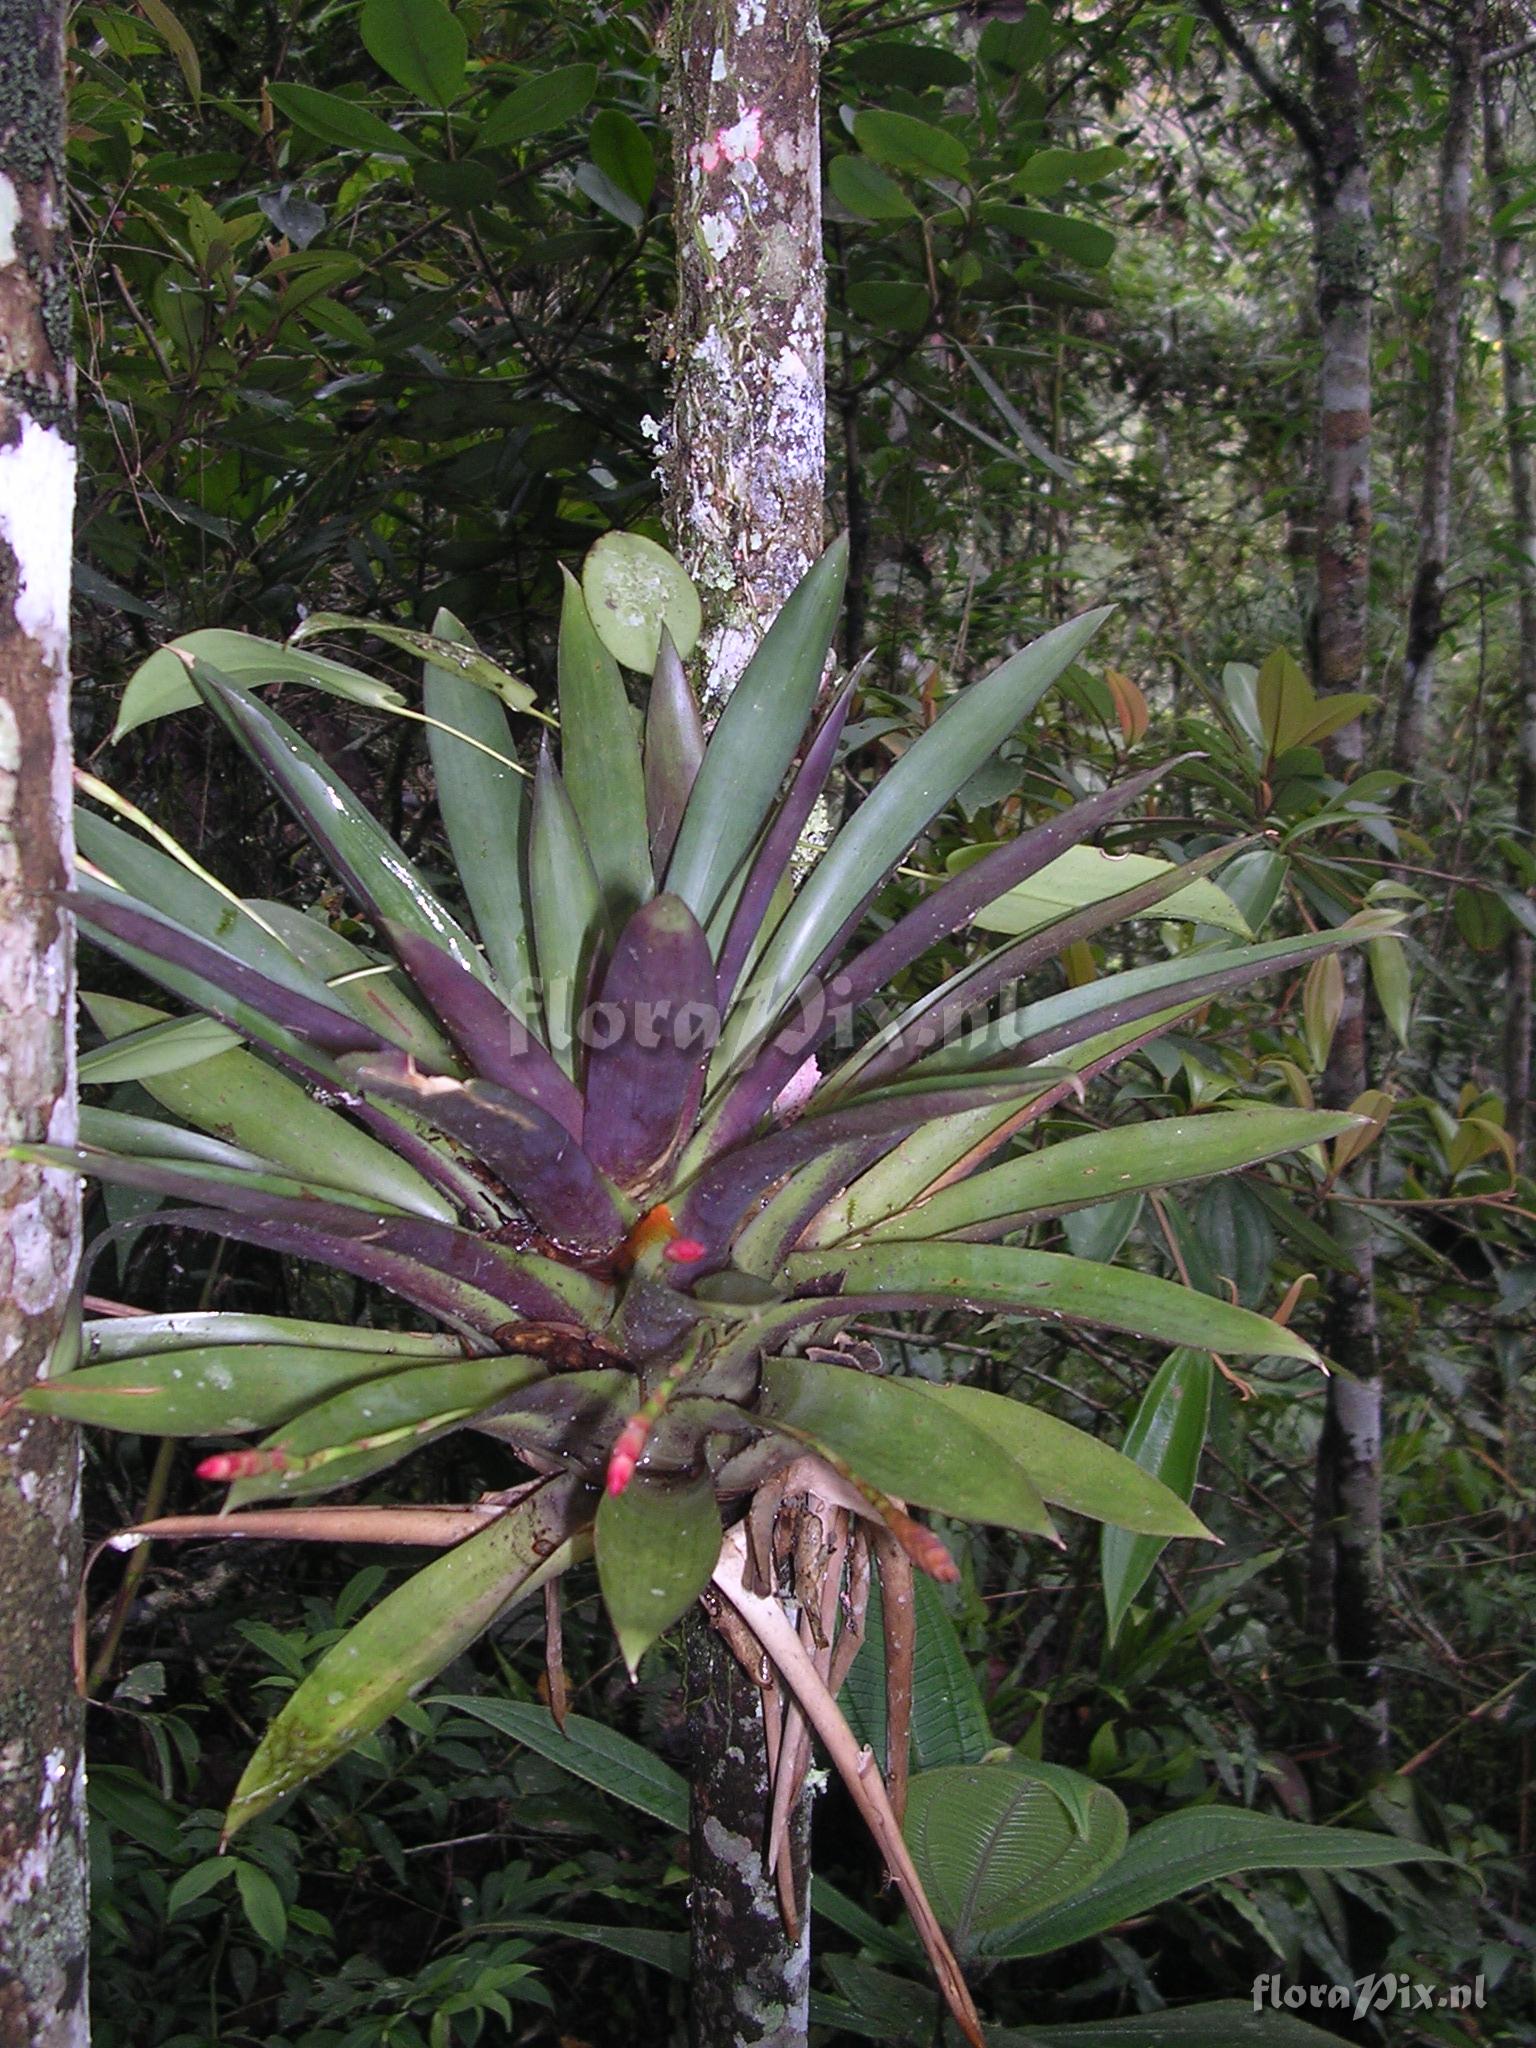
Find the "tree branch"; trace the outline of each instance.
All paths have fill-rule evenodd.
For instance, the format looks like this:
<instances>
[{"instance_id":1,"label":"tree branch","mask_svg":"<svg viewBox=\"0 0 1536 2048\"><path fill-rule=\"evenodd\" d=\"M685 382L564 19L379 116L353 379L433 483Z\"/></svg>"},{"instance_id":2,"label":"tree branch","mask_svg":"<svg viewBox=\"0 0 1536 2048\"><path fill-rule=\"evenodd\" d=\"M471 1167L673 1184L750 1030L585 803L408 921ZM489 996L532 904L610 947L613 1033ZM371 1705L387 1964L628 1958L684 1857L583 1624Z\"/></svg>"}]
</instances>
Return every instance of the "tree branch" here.
<instances>
[{"instance_id":1,"label":"tree branch","mask_svg":"<svg viewBox=\"0 0 1536 2048\"><path fill-rule=\"evenodd\" d=\"M1323 153L1323 137L1310 107L1302 97L1276 79L1237 25L1223 0L1197 0L1198 7L1241 67L1271 106L1288 124L1313 165L1320 165Z\"/></svg>"}]
</instances>

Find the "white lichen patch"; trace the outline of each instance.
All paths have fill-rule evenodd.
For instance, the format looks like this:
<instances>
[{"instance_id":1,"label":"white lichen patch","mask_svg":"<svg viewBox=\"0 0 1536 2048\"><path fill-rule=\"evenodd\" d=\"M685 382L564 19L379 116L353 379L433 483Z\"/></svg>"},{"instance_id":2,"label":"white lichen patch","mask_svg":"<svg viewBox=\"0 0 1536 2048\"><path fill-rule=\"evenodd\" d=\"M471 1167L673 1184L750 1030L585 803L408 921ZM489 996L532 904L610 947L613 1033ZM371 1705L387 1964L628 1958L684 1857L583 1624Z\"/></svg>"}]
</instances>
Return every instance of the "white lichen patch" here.
<instances>
[{"instance_id":1,"label":"white lichen patch","mask_svg":"<svg viewBox=\"0 0 1536 2048\"><path fill-rule=\"evenodd\" d=\"M48 664L60 675L66 671L68 654L70 577L76 451L57 429L23 415L20 442L0 450L0 536L13 553L19 574L13 614L20 630L42 648Z\"/></svg>"},{"instance_id":2,"label":"white lichen patch","mask_svg":"<svg viewBox=\"0 0 1536 2048\"><path fill-rule=\"evenodd\" d=\"M700 240L711 259L717 263L721 262L735 245L738 234L734 224L723 212L702 216L699 225Z\"/></svg>"},{"instance_id":3,"label":"white lichen patch","mask_svg":"<svg viewBox=\"0 0 1536 2048\"><path fill-rule=\"evenodd\" d=\"M0 268L16 261L15 230L20 220L20 205L14 184L8 176L0 172Z\"/></svg>"}]
</instances>

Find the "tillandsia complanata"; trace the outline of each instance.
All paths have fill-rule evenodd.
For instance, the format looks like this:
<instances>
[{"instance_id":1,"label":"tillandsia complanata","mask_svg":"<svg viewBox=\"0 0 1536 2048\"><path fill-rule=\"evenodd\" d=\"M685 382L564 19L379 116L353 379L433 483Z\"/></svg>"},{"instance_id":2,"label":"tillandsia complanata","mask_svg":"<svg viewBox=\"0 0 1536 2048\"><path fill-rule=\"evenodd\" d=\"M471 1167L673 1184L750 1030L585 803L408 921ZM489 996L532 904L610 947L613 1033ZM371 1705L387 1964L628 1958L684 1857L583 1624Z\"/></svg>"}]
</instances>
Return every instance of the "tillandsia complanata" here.
<instances>
[{"instance_id":1,"label":"tillandsia complanata","mask_svg":"<svg viewBox=\"0 0 1536 2048\"><path fill-rule=\"evenodd\" d=\"M420 1314L361 1328L226 1312L97 1318L29 1401L36 1410L148 1434L259 1440L204 1459L201 1476L232 1481L224 1514L149 1525L140 1533L293 1535L438 1544L444 1550L333 1647L275 1717L233 1796L231 1832L358 1742L508 1608L591 1558L628 1668L698 1601L755 1666L765 1653L794 1702L781 1733L775 1813L786 1814L815 1729L872 1823L966 2033L979 2039L967 1992L907 1857L891 1801L836 1708L871 1572L955 1574L949 1551L913 1508L1050 1537L1053 1507L1161 1538L1206 1533L1180 1498L1095 1438L998 1394L889 1376L838 1335L861 1314L964 1305L991 1316L1057 1317L1230 1355L1315 1356L1284 1324L1143 1273L1031 1247L1032 1226L1110 1197L1251 1166L1353 1129L1356 1118L1262 1104L1041 1140L1042 1120L1129 1053L1222 995L1364 934L1366 926L1257 944L1223 938L1057 993L1016 992L1071 945L1200 886L1230 848L1154 872L970 959L935 992L903 1002L883 995L933 948L1138 802L1162 769L1061 807L942 882L869 939L865 920L898 863L1085 649L1104 612L1059 626L962 691L863 796L807 873L799 870L805 824L833 777L856 682L822 693L847 562L841 540L813 567L774 623L706 742L681 659L660 625L642 732L580 584L568 578L559 640L559 763L547 738L529 775L508 721L533 701L443 613L432 635L344 620L420 657L439 804L468 914L446 903L316 752L254 690L297 679L392 710L401 694L337 661L228 633L198 633L157 656L130 689L135 717L200 700L237 740L332 865L373 938L364 945L288 905L240 900L100 782L85 791L137 830L81 810L80 930L176 998L181 1012L87 994L103 1044L83 1057L82 1082L138 1081L166 1120L85 1108L78 1147L24 1147L27 1158L165 1198L154 1226L211 1233L346 1272ZM534 1476L505 1497L456 1508L316 1507L313 1498L367 1481L429 1439L470 1427L509 1444ZM783 1609L786 1505L810 1500L825 1532L816 1584L790 1588L816 1622L808 1649Z\"/></svg>"}]
</instances>

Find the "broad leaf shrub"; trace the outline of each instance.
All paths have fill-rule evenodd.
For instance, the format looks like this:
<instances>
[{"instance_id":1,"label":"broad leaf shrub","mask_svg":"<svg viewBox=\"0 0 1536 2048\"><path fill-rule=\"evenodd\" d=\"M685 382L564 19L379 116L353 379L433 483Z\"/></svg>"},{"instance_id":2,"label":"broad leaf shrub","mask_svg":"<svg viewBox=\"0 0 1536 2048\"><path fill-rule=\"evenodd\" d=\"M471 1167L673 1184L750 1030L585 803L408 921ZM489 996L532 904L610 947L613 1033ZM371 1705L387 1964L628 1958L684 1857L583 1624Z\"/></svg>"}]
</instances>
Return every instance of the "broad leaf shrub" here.
<instances>
[{"instance_id":1,"label":"broad leaf shrub","mask_svg":"<svg viewBox=\"0 0 1536 2048\"><path fill-rule=\"evenodd\" d=\"M136 1315L86 1322L75 1366L29 1397L37 1410L147 1434L257 1440L203 1460L202 1476L231 1482L224 1514L173 1529L438 1545L443 1554L362 1618L302 1681L266 1733L233 1795L226 1838L364 1739L502 1614L590 1560L628 1669L696 1603L766 1651L874 1827L966 2032L978 2024L885 1792L867 1782L836 1700L835 1570L824 1655L807 1656L778 1602L772 1524L785 1495L811 1493L841 1520L853 1654L869 1574L955 1576L949 1553L912 1507L1050 1538L1058 1508L1151 1543L1206 1533L1177 1491L1095 1439L1010 1398L871 1372L837 1334L859 1314L951 1306L1098 1326L1208 1353L1313 1360L1309 1343L1282 1323L1129 1268L1029 1247L1031 1226L1122 1196L1240 1169L1346 1135L1359 1118L1259 1103L1031 1143L1046 1114L1207 1001L1381 930L1382 919L1255 945L1208 875L1223 853L1086 880L1082 848L1163 772L1143 773L1058 810L962 867L870 940L866 916L898 863L1085 649L1104 613L1058 626L962 692L867 794L804 873L798 849L834 766L856 679L818 705L846 570L838 541L788 600L707 741L678 654L663 626L642 724L582 586L568 577L559 640L559 757L546 734L531 774L519 759L508 713L537 715L532 696L441 613L433 634L369 628L424 660L423 712L344 664L235 634L197 634L152 658L127 691L120 728L198 701L214 713L308 833L366 922L367 945L283 904L240 899L101 782L84 788L125 822L82 812L81 931L178 1000L180 1011L87 995L104 1043L83 1060L83 1081L137 1081L167 1119L88 1107L78 1147L24 1147L26 1157L170 1202L155 1223L267 1248L366 1281L398 1305L367 1328L252 1314ZM325 689L424 719L467 916L440 895L309 743L256 692L298 674ZM535 1476L506 1495L455 1508L322 1507L320 1497L370 1480L424 1442L470 1427L509 1444ZM1096 932L1146 912L1192 920L1196 941L1149 965L1041 994L1029 978ZM939 942L981 921L1012 935L917 998L882 1000Z\"/></svg>"}]
</instances>

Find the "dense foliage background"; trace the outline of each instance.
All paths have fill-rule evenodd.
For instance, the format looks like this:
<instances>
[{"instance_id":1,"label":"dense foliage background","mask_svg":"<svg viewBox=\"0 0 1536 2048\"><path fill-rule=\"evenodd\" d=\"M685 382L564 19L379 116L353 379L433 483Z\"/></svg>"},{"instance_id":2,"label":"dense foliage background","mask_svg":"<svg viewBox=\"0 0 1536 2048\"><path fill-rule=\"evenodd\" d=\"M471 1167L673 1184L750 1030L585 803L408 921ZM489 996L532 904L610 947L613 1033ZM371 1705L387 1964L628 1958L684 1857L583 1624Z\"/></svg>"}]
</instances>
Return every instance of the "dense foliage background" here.
<instances>
[{"instance_id":1,"label":"dense foliage background","mask_svg":"<svg viewBox=\"0 0 1536 2048\"><path fill-rule=\"evenodd\" d=\"M1196 1504L1226 1545L1219 1559L1176 1545L1109 1642L1095 1541L1080 1526L1067 1551L951 1529L964 1577L948 1611L996 1739L1093 1773L1145 1819L1208 1794L1297 1816L1351 1817L1452 1850L1463 1872L1230 1880L1111 1936L995 1974L987 2007L1011 2023L1130 2014L1190 1995L1246 1995L1262 1971L1325 1986L1384 1970L1485 1985L1482 2011L1326 2020L1359 2040L1533 2042L1530 1334L1536 1194L1508 1121L1504 1026L1536 915L1536 852L1521 795L1520 590L1532 540L1510 508L1510 446L1532 423L1507 403L1498 260L1536 222L1528 59L1485 67L1508 158L1498 189L1474 175L1444 624L1427 745L1406 770L1390 752L1420 540L1441 163L1458 6L1368 10L1364 46L1376 210L1374 536L1363 762L1342 781L1311 699L1316 343L1306 171L1293 136L1200 11L1179 5L1046 6L1003 10L830 6L824 80L832 500L854 543L844 658L870 653L845 766L856 792L972 677L1039 627L1105 599L1120 607L1095 652L913 857L911 885L1036 814L1042 800L1187 750L1197 756L1110 845L1187 856L1236 833L1254 841L1224 882L1266 936L1388 901L1407 912L1402 938L1373 946L1370 1170L1243 1178L1074 1217L1069 1240L1270 1311L1291 1289L1306 1327L1358 1231L1374 1240L1389 1419L1383 1466L1391 1774L1356 1769L1358 1704L1317 1617L1312 1487L1323 1394L1315 1375L1219 1376ZM424 625L445 604L504 662L547 693L563 563L613 525L662 535L653 462L669 377L668 21L645 10L465 0L423 54L384 5L165 6L77 10L72 144L84 449L76 616L79 757L177 831L234 887L311 903L323 881L303 842L202 716L154 724L108 746L122 683L160 640L211 622L281 637L316 610ZM104 2048L663 2039L679 2017L680 1839L481 1721L429 1700L215 1864L216 1809L273 1702L394 1569L389 1563L185 1547L93 1576L97 2038ZM1229 1095L1308 1102L1326 1071L1339 994L1321 972L1220 1006L1125 1069L1094 1115L1197 1108ZM1159 1358L1146 1347L948 1317L871 1336L913 1372L1020 1386L1118 1443ZM418 728L290 691L306 730L430 870L443 852ZM152 1233L96 1269L93 1286L130 1303L317 1308L314 1279L253 1253L167 1249ZM631 1691L591 1609L566 1621L579 1710L675 1746L679 1674L657 1653ZM93 1442L88 1507L98 1530L206 1499L182 1457ZM826 1985L846 2031L900 2042L933 2027L829 1934ZM494 1446L455 1438L398 1483L468 1499L512 1474ZM519 1618L444 1690L534 1697L541 1667ZM1239 24L1279 84L1302 90L1299 9L1239 8ZM885 1914L847 1813L829 1796L818 1817L818 1865ZM1520 46L1529 24L1495 14L1485 47ZM1061 968L1080 980L1107 963L1082 947Z\"/></svg>"}]
</instances>

